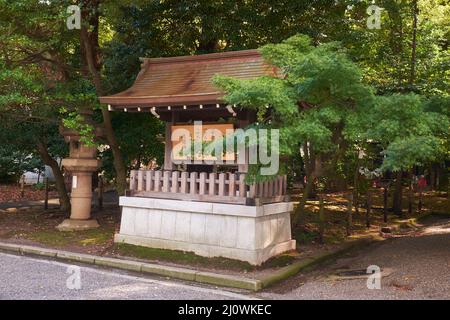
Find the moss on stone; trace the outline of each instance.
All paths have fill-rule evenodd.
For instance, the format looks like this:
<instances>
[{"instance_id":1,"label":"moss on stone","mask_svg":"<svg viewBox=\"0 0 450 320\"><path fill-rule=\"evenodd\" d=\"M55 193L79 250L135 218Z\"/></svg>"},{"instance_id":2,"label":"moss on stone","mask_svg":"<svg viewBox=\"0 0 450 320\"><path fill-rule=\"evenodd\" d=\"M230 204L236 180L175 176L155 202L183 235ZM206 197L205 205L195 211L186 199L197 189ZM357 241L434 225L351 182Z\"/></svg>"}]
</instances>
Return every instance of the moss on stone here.
<instances>
[{"instance_id":1,"label":"moss on stone","mask_svg":"<svg viewBox=\"0 0 450 320\"><path fill-rule=\"evenodd\" d=\"M248 263L232 259L219 257L209 258L197 255L192 252L187 252L176 250L171 250L152 248L121 243L115 245L115 251L124 256L153 261L163 261L189 265L194 266L202 266L215 268L228 269L241 270L248 271L256 268Z\"/></svg>"}]
</instances>

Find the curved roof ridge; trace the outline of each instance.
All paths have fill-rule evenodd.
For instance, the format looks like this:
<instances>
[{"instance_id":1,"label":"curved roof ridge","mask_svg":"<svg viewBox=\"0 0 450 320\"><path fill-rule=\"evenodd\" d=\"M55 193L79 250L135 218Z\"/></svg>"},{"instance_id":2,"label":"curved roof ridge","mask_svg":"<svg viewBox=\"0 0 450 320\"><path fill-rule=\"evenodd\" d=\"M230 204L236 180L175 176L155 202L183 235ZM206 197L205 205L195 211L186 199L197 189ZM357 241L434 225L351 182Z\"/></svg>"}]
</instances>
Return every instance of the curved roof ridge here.
<instances>
[{"instance_id":1,"label":"curved roof ridge","mask_svg":"<svg viewBox=\"0 0 450 320\"><path fill-rule=\"evenodd\" d=\"M223 92L212 83L212 79L216 73L241 79L252 79L263 75L276 76L276 68L266 63L260 53L256 50L242 50L189 56L183 56L142 59L141 69L132 86L123 92L108 96L100 97L100 102L118 107L135 106L163 106L176 105L211 104L222 103Z\"/></svg>"},{"instance_id":2,"label":"curved roof ridge","mask_svg":"<svg viewBox=\"0 0 450 320\"><path fill-rule=\"evenodd\" d=\"M234 58L253 56L260 56L259 50L255 49L247 49L249 50L228 51L212 53L194 55L176 56L164 57L150 58L142 57L138 58L143 62L156 63L172 63L179 62L202 61L206 61L214 59Z\"/></svg>"}]
</instances>

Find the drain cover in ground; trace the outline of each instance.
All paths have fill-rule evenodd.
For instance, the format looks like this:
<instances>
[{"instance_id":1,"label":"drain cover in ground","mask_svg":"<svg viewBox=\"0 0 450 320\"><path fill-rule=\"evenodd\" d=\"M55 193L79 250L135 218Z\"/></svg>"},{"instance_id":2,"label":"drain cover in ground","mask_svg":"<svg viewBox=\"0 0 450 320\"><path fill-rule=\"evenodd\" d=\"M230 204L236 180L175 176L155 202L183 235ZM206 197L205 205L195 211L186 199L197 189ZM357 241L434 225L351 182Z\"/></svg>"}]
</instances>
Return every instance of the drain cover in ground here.
<instances>
[{"instance_id":1,"label":"drain cover in ground","mask_svg":"<svg viewBox=\"0 0 450 320\"><path fill-rule=\"evenodd\" d=\"M355 270L348 270L337 272L335 275L342 277L346 277L361 276L367 276L368 274L366 269L359 269Z\"/></svg>"},{"instance_id":2,"label":"drain cover in ground","mask_svg":"<svg viewBox=\"0 0 450 320\"><path fill-rule=\"evenodd\" d=\"M367 269L354 269L352 270L339 270L333 274L328 277L332 280L343 280L360 279L367 278L372 273L367 273ZM381 275L382 277L386 277L390 275L393 271L392 269L388 268L381 268Z\"/></svg>"}]
</instances>

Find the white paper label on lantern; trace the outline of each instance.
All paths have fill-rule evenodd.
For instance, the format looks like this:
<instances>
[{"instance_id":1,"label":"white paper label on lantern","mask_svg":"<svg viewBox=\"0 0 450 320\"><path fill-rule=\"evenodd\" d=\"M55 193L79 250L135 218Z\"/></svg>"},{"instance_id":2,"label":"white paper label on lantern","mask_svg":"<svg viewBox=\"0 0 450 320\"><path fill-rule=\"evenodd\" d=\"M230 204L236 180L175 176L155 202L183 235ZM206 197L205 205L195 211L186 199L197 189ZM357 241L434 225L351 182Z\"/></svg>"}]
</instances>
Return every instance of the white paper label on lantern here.
<instances>
[{"instance_id":1,"label":"white paper label on lantern","mask_svg":"<svg viewBox=\"0 0 450 320\"><path fill-rule=\"evenodd\" d=\"M72 179L72 186L73 190L75 188L77 188L77 176L73 176Z\"/></svg>"}]
</instances>

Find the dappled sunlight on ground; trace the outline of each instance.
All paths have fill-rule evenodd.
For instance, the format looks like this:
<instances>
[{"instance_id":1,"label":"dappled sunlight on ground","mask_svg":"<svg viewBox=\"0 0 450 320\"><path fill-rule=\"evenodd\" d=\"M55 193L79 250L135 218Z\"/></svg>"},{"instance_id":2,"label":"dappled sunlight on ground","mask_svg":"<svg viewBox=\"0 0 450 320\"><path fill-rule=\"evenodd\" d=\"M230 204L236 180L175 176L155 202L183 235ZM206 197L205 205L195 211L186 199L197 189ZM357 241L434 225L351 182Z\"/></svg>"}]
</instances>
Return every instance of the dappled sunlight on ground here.
<instances>
[{"instance_id":1,"label":"dappled sunlight on ground","mask_svg":"<svg viewBox=\"0 0 450 320\"><path fill-rule=\"evenodd\" d=\"M423 234L450 234L450 222L449 224L442 226L438 226L430 227L426 228L423 232Z\"/></svg>"},{"instance_id":2,"label":"dappled sunlight on ground","mask_svg":"<svg viewBox=\"0 0 450 320\"><path fill-rule=\"evenodd\" d=\"M366 227L366 199L365 195L361 195L357 200L358 205L358 213L353 206L352 215L352 233L351 238L356 238L366 236L371 234L375 235L379 234L381 227L390 226L394 226L400 230L396 235L386 235L392 237L405 235L419 227L420 223L417 218L430 213L446 213L450 214L450 201L445 192L427 192L423 194L423 206L421 214L418 210L419 197L417 193L414 196L413 211L410 215L408 212L408 189L403 190L403 216L399 217L393 213L390 209L392 205L392 192L389 193L388 202L388 223L383 222L384 211L383 208L383 189L372 189L372 209L369 217L370 223L370 227ZM319 231L319 198L308 200L305 206L306 211L301 219L301 226L294 231L294 236L298 243L299 250L314 250L314 247L322 247L328 244L334 244L339 243L349 238L346 233L347 215L348 217L347 208L348 202L346 193L326 193L321 195L324 199L325 231L323 244L319 243L320 236Z\"/></svg>"}]
</instances>

